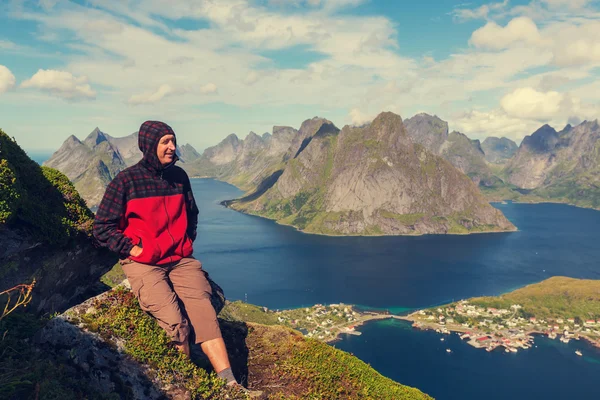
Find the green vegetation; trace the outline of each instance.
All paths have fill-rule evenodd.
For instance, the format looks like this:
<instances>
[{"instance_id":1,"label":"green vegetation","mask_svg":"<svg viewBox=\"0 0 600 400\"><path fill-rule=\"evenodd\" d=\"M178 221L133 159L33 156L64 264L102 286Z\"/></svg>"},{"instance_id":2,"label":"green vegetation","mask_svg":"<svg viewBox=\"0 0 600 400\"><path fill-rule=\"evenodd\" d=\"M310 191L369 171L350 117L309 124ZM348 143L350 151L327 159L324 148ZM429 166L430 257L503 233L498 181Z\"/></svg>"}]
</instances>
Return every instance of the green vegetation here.
<instances>
[{"instance_id":1,"label":"green vegetation","mask_svg":"<svg viewBox=\"0 0 600 400\"><path fill-rule=\"evenodd\" d=\"M249 366L250 371L262 368L261 377L263 388L272 387L276 389L269 393L268 399L408 399L432 399L416 389L399 384L388 378L384 377L365 363L353 356L316 340L302 338L300 334L281 326L268 326L257 324L248 324L249 330L246 342L250 351Z\"/></svg>"},{"instance_id":2,"label":"green vegetation","mask_svg":"<svg viewBox=\"0 0 600 400\"><path fill-rule=\"evenodd\" d=\"M506 294L496 297L483 297L471 299L471 303L482 307L509 308L511 304L520 304L523 317L550 318L575 318L581 321L591 318L600 319L600 280L583 280L564 277L553 277L539 283L533 284Z\"/></svg>"},{"instance_id":3,"label":"green vegetation","mask_svg":"<svg viewBox=\"0 0 600 400\"><path fill-rule=\"evenodd\" d=\"M119 262L117 262L112 268L112 269L105 274L100 278L100 281L109 287L113 288L120 284L126 277Z\"/></svg>"},{"instance_id":4,"label":"green vegetation","mask_svg":"<svg viewBox=\"0 0 600 400\"><path fill-rule=\"evenodd\" d=\"M383 210L380 211L380 215L385 218L395 219L405 225L413 225L420 220L425 217L425 213L402 214L398 214L392 213L388 211Z\"/></svg>"},{"instance_id":5,"label":"green vegetation","mask_svg":"<svg viewBox=\"0 0 600 400\"><path fill-rule=\"evenodd\" d=\"M0 130L0 223L18 227L28 230L40 240L46 243L62 246L66 245L71 238L80 233L90 236L93 219L93 215L66 176L56 170L40 166L29 158L13 139Z\"/></svg>"},{"instance_id":6,"label":"green vegetation","mask_svg":"<svg viewBox=\"0 0 600 400\"><path fill-rule=\"evenodd\" d=\"M234 302L227 302L227 303L219 315L220 318L230 321L240 321L256 323L267 325L275 325L280 324L274 312L270 311L263 307L258 306L240 301L236 301Z\"/></svg>"},{"instance_id":7,"label":"green vegetation","mask_svg":"<svg viewBox=\"0 0 600 400\"><path fill-rule=\"evenodd\" d=\"M117 288L108 295L95 301L92 306L97 312L71 316L82 321L90 331L96 332L110 343L116 338L123 340L125 352L137 361L151 366L157 372L157 377L166 385L172 385L184 387L191 393L193 398L224 398L221 392L224 382L213 373L208 373L194 364L184 355L168 344L169 340L165 332L158 325L155 320L141 309L133 293L122 288Z\"/></svg>"}]
</instances>

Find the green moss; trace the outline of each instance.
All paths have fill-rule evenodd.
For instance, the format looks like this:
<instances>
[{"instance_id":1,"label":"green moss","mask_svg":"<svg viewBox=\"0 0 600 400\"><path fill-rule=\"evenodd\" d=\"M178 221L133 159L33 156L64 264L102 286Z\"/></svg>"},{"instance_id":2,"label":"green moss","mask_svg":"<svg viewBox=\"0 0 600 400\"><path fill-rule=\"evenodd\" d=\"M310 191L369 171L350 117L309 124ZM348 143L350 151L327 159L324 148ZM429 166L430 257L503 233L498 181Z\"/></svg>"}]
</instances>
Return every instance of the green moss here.
<instances>
[{"instance_id":1,"label":"green moss","mask_svg":"<svg viewBox=\"0 0 600 400\"><path fill-rule=\"evenodd\" d=\"M253 353L250 368L268 365L270 376L264 378L273 386L283 388L269 394L271 399L350 399L432 399L416 389L399 384L383 376L362 361L347 353L315 340L302 338L298 333L282 327L268 327L260 325L252 325L248 340L248 348L253 349L261 349L260 353ZM289 388L293 388L293 394L289 394Z\"/></svg>"},{"instance_id":2,"label":"green moss","mask_svg":"<svg viewBox=\"0 0 600 400\"><path fill-rule=\"evenodd\" d=\"M405 225L413 225L417 222L425 217L424 213L400 214L396 214L385 210L380 211L380 215L385 218L394 219L400 222Z\"/></svg>"},{"instance_id":3,"label":"green moss","mask_svg":"<svg viewBox=\"0 0 600 400\"><path fill-rule=\"evenodd\" d=\"M261 307L239 301L228 302L219 315L220 318L230 321L237 321L252 322L267 325L274 325L278 324L277 316L271 312L266 312L263 307Z\"/></svg>"},{"instance_id":4,"label":"green moss","mask_svg":"<svg viewBox=\"0 0 600 400\"><path fill-rule=\"evenodd\" d=\"M126 276L122 269L121 265L118 261L110 271L105 274L101 277L100 281L110 287L113 288L120 284L126 277Z\"/></svg>"},{"instance_id":5,"label":"green moss","mask_svg":"<svg viewBox=\"0 0 600 400\"><path fill-rule=\"evenodd\" d=\"M125 352L139 362L148 364L156 370L158 378L165 384L173 384L185 387L192 394L193 398L221 398L221 390L224 382L213 373L210 374L198 367L185 356L170 345L170 341L165 332L161 329L153 318L141 310L137 301L132 293L121 288L117 288L106 297L96 301L93 305L97 312L93 314L85 314L79 316L90 330L94 331L109 340L116 336L124 341Z\"/></svg>"}]
</instances>

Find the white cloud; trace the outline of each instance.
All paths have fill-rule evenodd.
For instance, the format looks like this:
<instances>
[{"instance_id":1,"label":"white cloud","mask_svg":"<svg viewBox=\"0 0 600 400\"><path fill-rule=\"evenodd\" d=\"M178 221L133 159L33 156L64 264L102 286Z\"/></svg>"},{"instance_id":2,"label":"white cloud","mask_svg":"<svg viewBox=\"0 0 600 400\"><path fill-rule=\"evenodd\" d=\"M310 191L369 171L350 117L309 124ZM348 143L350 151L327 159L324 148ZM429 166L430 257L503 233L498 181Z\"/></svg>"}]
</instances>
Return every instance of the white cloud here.
<instances>
[{"instance_id":1,"label":"white cloud","mask_svg":"<svg viewBox=\"0 0 600 400\"><path fill-rule=\"evenodd\" d=\"M51 70L45 70L41 69L29 79L22 82L20 86L24 88L33 88L42 90L66 99L95 99L96 93L88 83L88 78L85 76L76 77L69 72L65 71Z\"/></svg>"},{"instance_id":2,"label":"white cloud","mask_svg":"<svg viewBox=\"0 0 600 400\"><path fill-rule=\"evenodd\" d=\"M11 50L16 48L17 47L14 42L13 42L6 40L0 40L0 49L7 50Z\"/></svg>"},{"instance_id":3,"label":"white cloud","mask_svg":"<svg viewBox=\"0 0 600 400\"><path fill-rule=\"evenodd\" d=\"M16 83L15 77L10 70L6 67L2 65L0 65L0 94L10 90L15 87L15 81Z\"/></svg>"},{"instance_id":4,"label":"white cloud","mask_svg":"<svg viewBox=\"0 0 600 400\"><path fill-rule=\"evenodd\" d=\"M468 112L460 114L449 121L450 128L461 132L472 138L483 139L488 136L503 137L509 138L518 142L525 136L530 134L540 127L541 122L512 117L508 115L502 110L482 111L476 110L472 110Z\"/></svg>"},{"instance_id":5,"label":"white cloud","mask_svg":"<svg viewBox=\"0 0 600 400\"><path fill-rule=\"evenodd\" d=\"M206 84L201 86L199 90L200 93L203 94L214 94L218 92L218 89L216 84L212 83L208 83Z\"/></svg>"},{"instance_id":6,"label":"white cloud","mask_svg":"<svg viewBox=\"0 0 600 400\"><path fill-rule=\"evenodd\" d=\"M154 91L148 91L137 95L133 95L129 98L128 103L133 105L157 103L164 98L176 92L173 87L167 84L162 84Z\"/></svg>"},{"instance_id":7,"label":"white cloud","mask_svg":"<svg viewBox=\"0 0 600 400\"><path fill-rule=\"evenodd\" d=\"M544 43L535 23L529 17L518 17L513 19L503 28L494 22L488 22L485 26L474 31L470 39L469 43L479 48L486 48L496 50L504 49L515 43L519 42L536 45Z\"/></svg>"},{"instance_id":8,"label":"white cloud","mask_svg":"<svg viewBox=\"0 0 600 400\"><path fill-rule=\"evenodd\" d=\"M541 121L560 120L564 120L575 117L585 119L594 119L600 117L600 106L583 102L580 98L575 96L570 93L562 93L555 91L540 92L530 87L525 87L516 89L512 92L505 95L500 102L502 108L510 117Z\"/></svg>"},{"instance_id":9,"label":"white cloud","mask_svg":"<svg viewBox=\"0 0 600 400\"><path fill-rule=\"evenodd\" d=\"M544 92L540 92L530 87L519 88L508 94L503 97L500 102L502 109L510 116L522 118L544 120L551 118L559 113L562 107L568 106L568 99L561 93L554 91Z\"/></svg>"},{"instance_id":10,"label":"white cloud","mask_svg":"<svg viewBox=\"0 0 600 400\"><path fill-rule=\"evenodd\" d=\"M357 108L352 108L348 115L351 121L351 125L359 126L372 121L375 117L371 115L368 115Z\"/></svg>"},{"instance_id":11,"label":"white cloud","mask_svg":"<svg viewBox=\"0 0 600 400\"><path fill-rule=\"evenodd\" d=\"M554 45L554 56L553 60L554 64L562 67L567 66L573 66L589 64L600 64L600 22L596 21L584 21L586 22L575 24L561 24L552 30L552 34L555 38Z\"/></svg>"}]
</instances>

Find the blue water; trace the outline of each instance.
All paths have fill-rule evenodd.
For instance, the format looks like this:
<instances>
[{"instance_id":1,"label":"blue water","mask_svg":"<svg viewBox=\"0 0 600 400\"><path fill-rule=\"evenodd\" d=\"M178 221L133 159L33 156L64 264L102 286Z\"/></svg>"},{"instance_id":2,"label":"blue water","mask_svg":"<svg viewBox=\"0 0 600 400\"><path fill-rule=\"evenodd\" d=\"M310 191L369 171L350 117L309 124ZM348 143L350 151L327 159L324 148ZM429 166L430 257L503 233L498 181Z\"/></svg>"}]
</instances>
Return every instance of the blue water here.
<instances>
[{"instance_id":1,"label":"blue water","mask_svg":"<svg viewBox=\"0 0 600 400\"><path fill-rule=\"evenodd\" d=\"M220 206L218 201L238 197L243 193L231 185L213 180L193 179L192 186L201 211L195 253L211 276L222 286L229 300L240 299L274 309L340 302L399 312L481 295L496 295L557 275L600 280L600 247L597 242L600 225L600 212L556 204L494 204L519 228L518 232L458 236L432 235L417 237L330 237L305 234L262 218L242 214ZM535 340L539 347L516 355L475 350L462 343L440 343L438 334L415 331L400 323L379 322L364 325L362 336L345 338L335 346L353 353L390 378L417 387L439 399L531 399L534 395L549 398L600 398L600 388L590 376L600 376L600 352L579 341L568 345L541 338ZM578 345L586 357L576 359L572 347ZM451 355L444 351L448 344L455 350Z\"/></svg>"}]
</instances>

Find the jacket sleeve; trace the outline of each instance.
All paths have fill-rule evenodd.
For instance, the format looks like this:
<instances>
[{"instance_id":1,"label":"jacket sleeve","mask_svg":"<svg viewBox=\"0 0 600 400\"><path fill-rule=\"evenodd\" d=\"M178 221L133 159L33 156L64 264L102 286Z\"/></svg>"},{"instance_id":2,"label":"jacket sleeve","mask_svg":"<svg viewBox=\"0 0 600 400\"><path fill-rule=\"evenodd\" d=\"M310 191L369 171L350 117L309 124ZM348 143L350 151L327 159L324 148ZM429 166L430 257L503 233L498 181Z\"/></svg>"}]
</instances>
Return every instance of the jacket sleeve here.
<instances>
[{"instance_id":1,"label":"jacket sleeve","mask_svg":"<svg viewBox=\"0 0 600 400\"><path fill-rule=\"evenodd\" d=\"M187 215L187 234L189 238L193 241L195 241L197 234L197 227L199 210L195 201L191 187L191 184L188 177L186 181L185 194L186 207Z\"/></svg>"},{"instance_id":2,"label":"jacket sleeve","mask_svg":"<svg viewBox=\"0 0 600 400\"><path fill-rule=\"evenodd\" d=\"M118 225L124 217L126 201L126 193L122 179L119 175L108 185L95 217L93 231L94 237L101 246L106 247L112 251L118 253L121 258L125 258L129 256L131 250L134 246L132 240L124 235Z\"/></svg>"}]
</instances>

